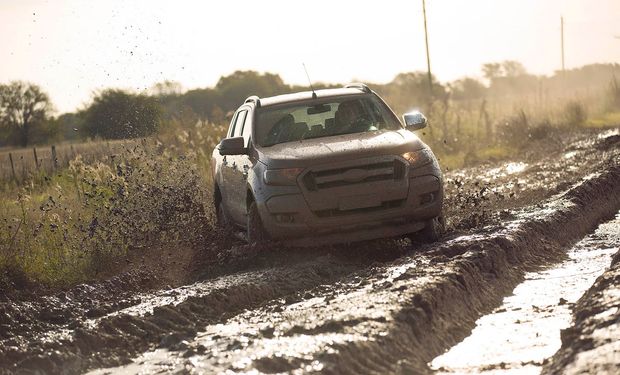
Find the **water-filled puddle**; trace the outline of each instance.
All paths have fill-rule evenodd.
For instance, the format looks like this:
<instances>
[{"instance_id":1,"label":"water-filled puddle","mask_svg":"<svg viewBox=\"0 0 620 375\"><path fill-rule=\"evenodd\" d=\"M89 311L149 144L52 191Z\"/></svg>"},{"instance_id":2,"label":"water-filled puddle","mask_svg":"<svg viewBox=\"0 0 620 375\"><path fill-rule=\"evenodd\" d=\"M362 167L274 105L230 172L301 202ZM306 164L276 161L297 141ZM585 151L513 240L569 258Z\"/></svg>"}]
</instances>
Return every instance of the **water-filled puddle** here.
<instances>
[{"instance_id":1,"label":"water-filled puddle","mask_svg":"<svg viewBox=\"0 0 620 375\"><path fill-rule=\"evenodd\" d=\"M615 219L602 225L592 234L586 237L569 250L567 260L551 268L526 274L526 280L515 288L512 295L504 299L503 304L492 313L480 318L470 336L431 362L431 368L439 373L477 373L492 374L496 373L537 374L541 371L543 362L554 354L561 346L560 330L571 325L571 305L578 300L610 263L612 255L617 251L620 244L620 213Z\"/></svg>"}]
</instances>

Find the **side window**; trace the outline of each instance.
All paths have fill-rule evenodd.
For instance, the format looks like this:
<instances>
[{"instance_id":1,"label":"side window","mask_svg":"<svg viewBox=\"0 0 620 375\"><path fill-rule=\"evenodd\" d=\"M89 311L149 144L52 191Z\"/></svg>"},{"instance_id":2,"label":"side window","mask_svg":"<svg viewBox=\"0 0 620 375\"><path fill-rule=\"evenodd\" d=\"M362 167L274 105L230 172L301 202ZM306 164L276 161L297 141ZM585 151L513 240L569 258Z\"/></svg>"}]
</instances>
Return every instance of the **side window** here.
<instances>
[{"instance_id":1,"label":"side window","mask_svg":"<svg viewBox=\"0 0 620 375\"><path fill-rule=\"evenodd\" d=\"M239 113L238 112L234 114L230 124L229 129L227 134L227 138L229 138L233 136L235 128L237 118Z\"/></svg>"},{"instance_id":2,"label":"side window","mask_svg":"<svg viewBox=\"0 0 620 375\"><path fill-rule=\"evenodd\" d=\"M251 111L247 113L246 118L241 134L244 138L245 144L247 148L249 145L249 140L251 136L251 130L253 121L252 120L252 111Z\"/></svg>"},{"instance_id":3,"label":"side window","mask_svg":"<svg viewBox=\"0 0 620 375\"><path fill-rule=\"evenodd\" d=\"M244 125L247 113L247 110L242 110L244 111L239 112L235 123L233 131L234 137L237 137L242 135L243 125Z\"/></svg>"}]
</instances>

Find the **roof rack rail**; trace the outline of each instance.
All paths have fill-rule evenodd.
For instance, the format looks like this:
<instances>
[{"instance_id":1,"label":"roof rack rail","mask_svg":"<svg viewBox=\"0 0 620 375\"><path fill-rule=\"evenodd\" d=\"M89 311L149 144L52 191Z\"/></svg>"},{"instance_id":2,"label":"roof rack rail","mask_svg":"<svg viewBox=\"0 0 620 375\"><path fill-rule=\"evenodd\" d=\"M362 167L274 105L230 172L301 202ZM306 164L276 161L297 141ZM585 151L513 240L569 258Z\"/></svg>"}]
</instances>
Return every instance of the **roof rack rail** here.
<instances>
[{"instance_id":1,"label":"roof rack rail","mask_svg":"<svg viewBox=\"0 0 620 375\"><path fill-rule=\"evenodd\" d=\"M248 103L251 102L255 103L257 107L260 107L260 98L258 96L254 95L249 97L244 101L244 103Z\"/></svg>"},{"instance_id":2,"label":"roof rack rail","mask_svg":"<svg viewBox=\"0 0 620 375\"><path fill-rule=\"evenodd\" d=\"M357 82L355 83L351 83L346 85L345 88L355 88L360 89L365 92L370 94L371 90L366 84L362 83L357 83Z\"/></svg>"}]
</instances>

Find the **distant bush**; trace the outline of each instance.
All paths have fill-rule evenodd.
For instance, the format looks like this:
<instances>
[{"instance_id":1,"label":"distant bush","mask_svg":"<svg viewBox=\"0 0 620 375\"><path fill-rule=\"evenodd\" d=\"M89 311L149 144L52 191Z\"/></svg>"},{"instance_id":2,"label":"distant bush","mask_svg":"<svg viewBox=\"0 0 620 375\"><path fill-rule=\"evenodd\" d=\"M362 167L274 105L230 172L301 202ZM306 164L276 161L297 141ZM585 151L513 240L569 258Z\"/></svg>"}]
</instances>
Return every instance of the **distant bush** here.
<instances>
[{"instance_id":1,"label":"distant bush","mask_svg":"<svg viewBox=\"0 0 620 375\"><path fill-rule=\"evenodd\" d=\"M93 137L97 136L107 139L119 139L143 137L155 133L161 124L163 110L158 101L153 97L128 93L123 90L104 90L97 96L85 112L85 130Z\"/></svg>"},{"instance_id":2,"label":"distant bush","mask_svg":"<svg viewBox=\"0 0 620 375\"><path fill-rule=\"evenodd\" d=\"M547 118L538 123L530 129L530 138L533 140L541 140L546 138L552 133L554 128L552 124Z\"/></svg>"},{"instance_id":3,"label":"distant bush","mask_svg":"<svg viewBox=\"0 0 620 375\"><path fill-rule=\"evenodd\" d=\"M584 105L578 101L570 101L565 105L564 110L564 119L566 124L570 126L575 126L583 124L587 119L587 111Z\"/></svg>"},{"instance_id":4,"label":"distant bush","mask_svg":"<svg viewBox=\"0 0 620 375\"><path fill-rule=\"evenodd\" d=\"M504 119L499 126L500 130L500 139L502 144L519 147L529 140L530 136L530 122L527 114L524 109L520 109L513 115Z\"/></svg>"},{"instance_id":5,"label":"distant bush","mask_svg":"<svg viewBox=\"0 0 620 375\"><path fill-rule=\"evenodd\" d=\"M487 93L487 89L481 82L477 80L472 78L467 77L462 79L455 81L450 85L452 96L453 99L458 100L464 100L479 99L484 97Z\"/></svg>"},{"instance_id":6,"label":"distant bush","mask_svg":"<svg viewBox=\"0 0 620 375\"><path fill-rule=\"evenodd\" d=\"M611 110L620 110L620 85L617 80L615 76L613 76L610 85L609 89L607 93L608 109Z\"/></svg>"}]
</instances>

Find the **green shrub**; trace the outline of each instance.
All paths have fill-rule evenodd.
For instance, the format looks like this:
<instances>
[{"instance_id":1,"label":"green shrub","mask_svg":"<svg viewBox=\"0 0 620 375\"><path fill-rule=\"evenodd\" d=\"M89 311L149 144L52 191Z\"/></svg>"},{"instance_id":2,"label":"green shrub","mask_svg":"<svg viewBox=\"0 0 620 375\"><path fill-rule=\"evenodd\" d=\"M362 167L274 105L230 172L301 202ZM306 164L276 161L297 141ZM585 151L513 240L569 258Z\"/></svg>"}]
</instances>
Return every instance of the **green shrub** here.
<instances>
[{"instance_id":1,"label":"green shrub","mask_svg":"<svg viewBox=\"0 0 620 375\"><path fill-rule=\"evenodd\" d=\"M564 110L564 118L566 125L572 126L576 126L584 124L587 119L587 112L585 106L581 102L577 101L570 101L565 105Z\"/></svg>"},{"instance_id":2,"label":"green shrub","mask_svg":"<svg viewBox=\"0 0 620 375\"><path fill-rule=\"evenodd\" d=\"M88 279L102 271L111 271L118 260L130 253L147 254L154 248L175 248L182 245L199 246L213 234L212 217L209 189L198 169L196 155L182 156L172 155L168 150L150 147L145 143L126 150L113 158L114 162L110 164L99 162L90 165L83 162L79 156L71 162L68 169L50 178L42 185L27 185L19 190L13 199L3 198L0 203L0 273L9 270L25 274L29 279L52 285L67 285Z\"/></svg>"},{"instance_id":3,"label":"green shrub","mask_svg":"<svg viewBox=\"0 0 620 375\"><path fill-rule=\"evenodd\" d=\"M613 76L610 85L609 89L607 93L607 109L612 111L616 110L620 110L620 86L615 76Z\"/></svg>"}]
</instances>

